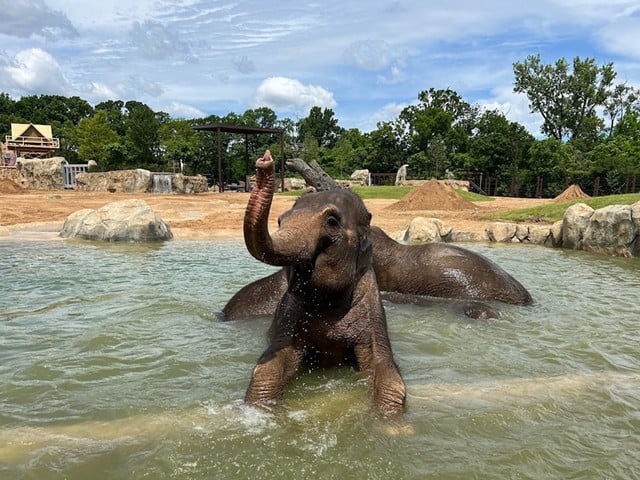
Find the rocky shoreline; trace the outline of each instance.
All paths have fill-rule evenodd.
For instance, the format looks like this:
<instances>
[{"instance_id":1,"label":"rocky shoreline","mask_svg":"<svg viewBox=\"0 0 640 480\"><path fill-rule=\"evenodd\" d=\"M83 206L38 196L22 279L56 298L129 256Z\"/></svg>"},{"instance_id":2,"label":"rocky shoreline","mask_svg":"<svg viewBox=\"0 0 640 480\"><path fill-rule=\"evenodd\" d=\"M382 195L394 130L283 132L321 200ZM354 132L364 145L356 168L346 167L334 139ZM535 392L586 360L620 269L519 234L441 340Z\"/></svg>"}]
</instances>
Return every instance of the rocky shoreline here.
<instances>
[{"instance_id":1,"label":"rocky shoreline","mask_svg":"<svg viewBox=\"0 0 640 480\"><path fill-rule=\"evenodd\" d=\"M595 210L584 203L576 203L567 209L562 220L546 226L501 222L495 222L488 225L483 233L456 230L438 218L417 217L412 220L409 226L396 240L408 243L421 243L438 241L451 242L478 242L485 241L503 243L521 243L579 250L625 257L640 257L640 202L630 205L612 205Z\"/></svg>"}]
</instances>

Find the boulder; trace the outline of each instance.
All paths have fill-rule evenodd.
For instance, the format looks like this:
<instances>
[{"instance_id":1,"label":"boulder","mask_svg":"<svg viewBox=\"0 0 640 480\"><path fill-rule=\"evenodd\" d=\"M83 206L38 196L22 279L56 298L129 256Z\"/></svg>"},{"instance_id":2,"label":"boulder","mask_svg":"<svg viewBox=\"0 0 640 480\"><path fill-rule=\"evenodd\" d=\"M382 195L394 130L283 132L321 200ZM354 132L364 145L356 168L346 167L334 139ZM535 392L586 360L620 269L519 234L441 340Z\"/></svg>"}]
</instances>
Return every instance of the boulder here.
<instances>
[{"instance_id":1,"label":"boulder","mask_svg":"<svg viewBox=\"0 0 640 480\"><path fill-rule=\"evenodd\" d=\"M419 217L415 217L411 222L409 226L402 236L402 241L406 243L427 243L445 241L450 239L453 228L446 224L439 219L435 218Z\"/></svg>"},{"instance_id":2,"label":"boulder","mask_svg":"<svg viewBox=\"0 0 640 480\"><path fill-rule=\"evenodd\" d=\"M529 243L539 245L546 245L550 240L552 234L549 226L538 225L528 226L528 235L526 241Z\"/></svg>"},{"instance_id":3,"label":"boulder","mask_svg":"<svg viewBox=\"0 0 640 480\"><path fill-rule=\"evenodd\" d=\"M502 222L496 222L489 225L485 230L488 240L492 242L516 242L519 240L516 236L517 224L508 223Z\"/></svg>"},{"instance_id":4,"label":"boulder","mask_svg":"<svg viewBox=\"0 0 640 480\"><path fill-rule=\"evenodd\" d=\"M175 173L172 180L173 191L177 193L190 194L208 192L208 184L207 179L203 175L187 176L180 173Z\"/></svg>"},{"instance_id":5,"label":"boulder","mask_svg":"<svg viewBox=\"0 0 640 480\"><path fill-rule=\"evenodd\" d=\"M365 186L369 185L370 181L370 171L367 169L363 169L359 170L355 170L350 176L350 178L354 180L360 184L361 185Z\"/></svg>"},{"instance_id":6,"label":"boulder","mask_svg":"<svg viewBox=\"0 0 640 480\"><path fill-rule=\"evenodd\" d=\"M577 203L566 209L562 223L562 245L564 248L577 249L581 249L583 236L590 219L594 212L594 209L583 203Z\"/></svg>"},{"instance_id":7,"label":"boulder","mask_svg":"<svg viewBox=\"0 0 640 480\"><path fill-rule=\"evenodd\" d=\"M562 246L562 231L563 221L557 221L552 224L550 231L550 234L547 241L553 247L558 248Z\"/></svg>"},{"instance_id":8,"label":"boulder","mask_svg":"<svg viewBox=\"0 0 640 480\"><path fill-rule=\"evenodd\" d=\"M24 188L43 190L55 190L64 188L62 172L62 165L67 161L62 157L56 157L41 159L26 159L21 157L17 159L16 166L18 173L18 183Z\"/></svg>"},{"instance_id":9,"label":"boulder","mask_svg":"<svg viewBox=\"0 0 640 480\"><path fill-rule=\"evenodd\" d=\"M133 169L131 170L123 170L103 172L90 172L78 173L75 178L77 189L81 191L107 191L116 193L144 193L150 190L152 175L150 171L143 169Z\"/></svg>"},{"instance_id":10,"label":"boulder","mask_svg":"<svg viewBox=\"0 0 640 480\"><path fill-rule=\"evenodd\" d=\"M632 256L632 245L637 235L632 218L630 205L610 205L597 210L589 217L589 221L583 234L582 243L581 248L586 251L596 252L628 257Z\"/></svg>"},{"instance_id":11,"label":"boulder","mask_svg":"<svg viewBox=\"0 0 640 480\"><path fill-rule=\"evenodd\" d=\"M87 209L80 210L68 216L64 223L60 236L64 238L79 238L89 240L112 242L149 242L170 240L173 236L169 227L149 206L145 201L137 199L130 199L125 201L112 202L97 210Z\"/></svg>"},{"instance_id":12,"label":"boulder","mask_svg":"<svg viewBox=\"0 0 640 480\"><path fill-rule=\"evenodd\" d=\"M560 228L555 223L552 229L552 245L625 257L640 256L640 201L632 205L611 205L595 210L584 204L576 204L567 209Z\"/></svg>"},{"instance_id":13,"label":"boulder","mask_svg":"<svg viewBox=\"0 0 640 480\"><path fill-rule=\"evenodd\" d=\"M306 187L306 183L304 179L293 177L288 177L284 179L284 191L300 190L304 190Z\"/></svg>"}]
</instances>

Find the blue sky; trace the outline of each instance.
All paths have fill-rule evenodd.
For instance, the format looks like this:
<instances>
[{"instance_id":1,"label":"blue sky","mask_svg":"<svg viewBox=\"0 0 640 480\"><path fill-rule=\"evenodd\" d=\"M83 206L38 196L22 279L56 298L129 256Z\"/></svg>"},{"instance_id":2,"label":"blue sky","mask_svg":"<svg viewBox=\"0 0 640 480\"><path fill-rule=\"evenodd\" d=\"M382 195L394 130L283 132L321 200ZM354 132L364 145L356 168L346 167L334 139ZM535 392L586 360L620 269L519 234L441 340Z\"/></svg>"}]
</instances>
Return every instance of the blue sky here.
<instances>
[{"instance_id":1,"label":"blue sky","mask_svg":"<svg viewBox=\"0 0 640 480\"><path fill-rule=\"evenodd\" d=\"M341 127L373 130L377 122L391 120L424 89L452 88L468 102L502 110L510 120L521 122L533 133L538 134L540 118L529 113L527 97L513 93L513 63L539 53L546 64L563 57L595 58L600 65L613 61L618 81L640 88L640 2L616 0L545 0L522 2L507 0L464 1L400 0L244 1L178 0L0 0L0 89L16 99L23 95L44 94L78 95L93 104L107 99L138 100L180 119L242 111L266 105L276 111L279 117L302 118L313 104L333 109Z\"/></svg>"}]
</instances>

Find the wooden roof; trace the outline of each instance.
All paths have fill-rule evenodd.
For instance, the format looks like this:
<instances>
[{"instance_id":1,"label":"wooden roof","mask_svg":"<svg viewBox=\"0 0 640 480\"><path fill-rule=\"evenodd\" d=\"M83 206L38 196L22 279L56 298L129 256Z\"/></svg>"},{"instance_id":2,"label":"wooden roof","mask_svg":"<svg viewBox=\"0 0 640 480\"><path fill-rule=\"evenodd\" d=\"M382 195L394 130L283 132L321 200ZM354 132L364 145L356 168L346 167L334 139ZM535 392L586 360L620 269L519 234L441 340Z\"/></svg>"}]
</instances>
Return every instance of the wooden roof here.
<instances>
[{"instance_id":1,"label":"wooden roof","mask_svg":"<svg viewBox=\"0 0 640 480\"><path fill-rule=\"evenodd\" d=\"M49 139L53 138L51 125L25 124L11 123L11 137L15 139L19 137L39 137Z\"/></svg>"}]
</instances>

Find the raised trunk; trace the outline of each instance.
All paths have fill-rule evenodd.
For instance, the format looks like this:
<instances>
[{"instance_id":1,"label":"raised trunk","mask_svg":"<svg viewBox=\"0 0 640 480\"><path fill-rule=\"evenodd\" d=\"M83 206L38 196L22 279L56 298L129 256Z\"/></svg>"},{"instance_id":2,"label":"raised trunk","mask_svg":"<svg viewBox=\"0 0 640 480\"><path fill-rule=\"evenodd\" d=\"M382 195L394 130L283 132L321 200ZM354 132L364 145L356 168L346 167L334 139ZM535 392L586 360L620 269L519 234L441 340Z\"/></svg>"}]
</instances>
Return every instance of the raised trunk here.
<instances>
[{"instance_id":1,"label":"raised trunk","mask_svg":"<svg viewBox=\"0 0 640 480\"><path fill-rule=\"evenodd\" d=\"M268 149L262 158L258 159L256 163L256 183L248 202L243 225L245 243L249 252L257 259L268 264L278 266L287 266L306 260L305 255L309 252L287 234L279 231L272 236L268 229L268 221L275 185L275 171L273 161Z\"/></svg>"}]
</instances>

